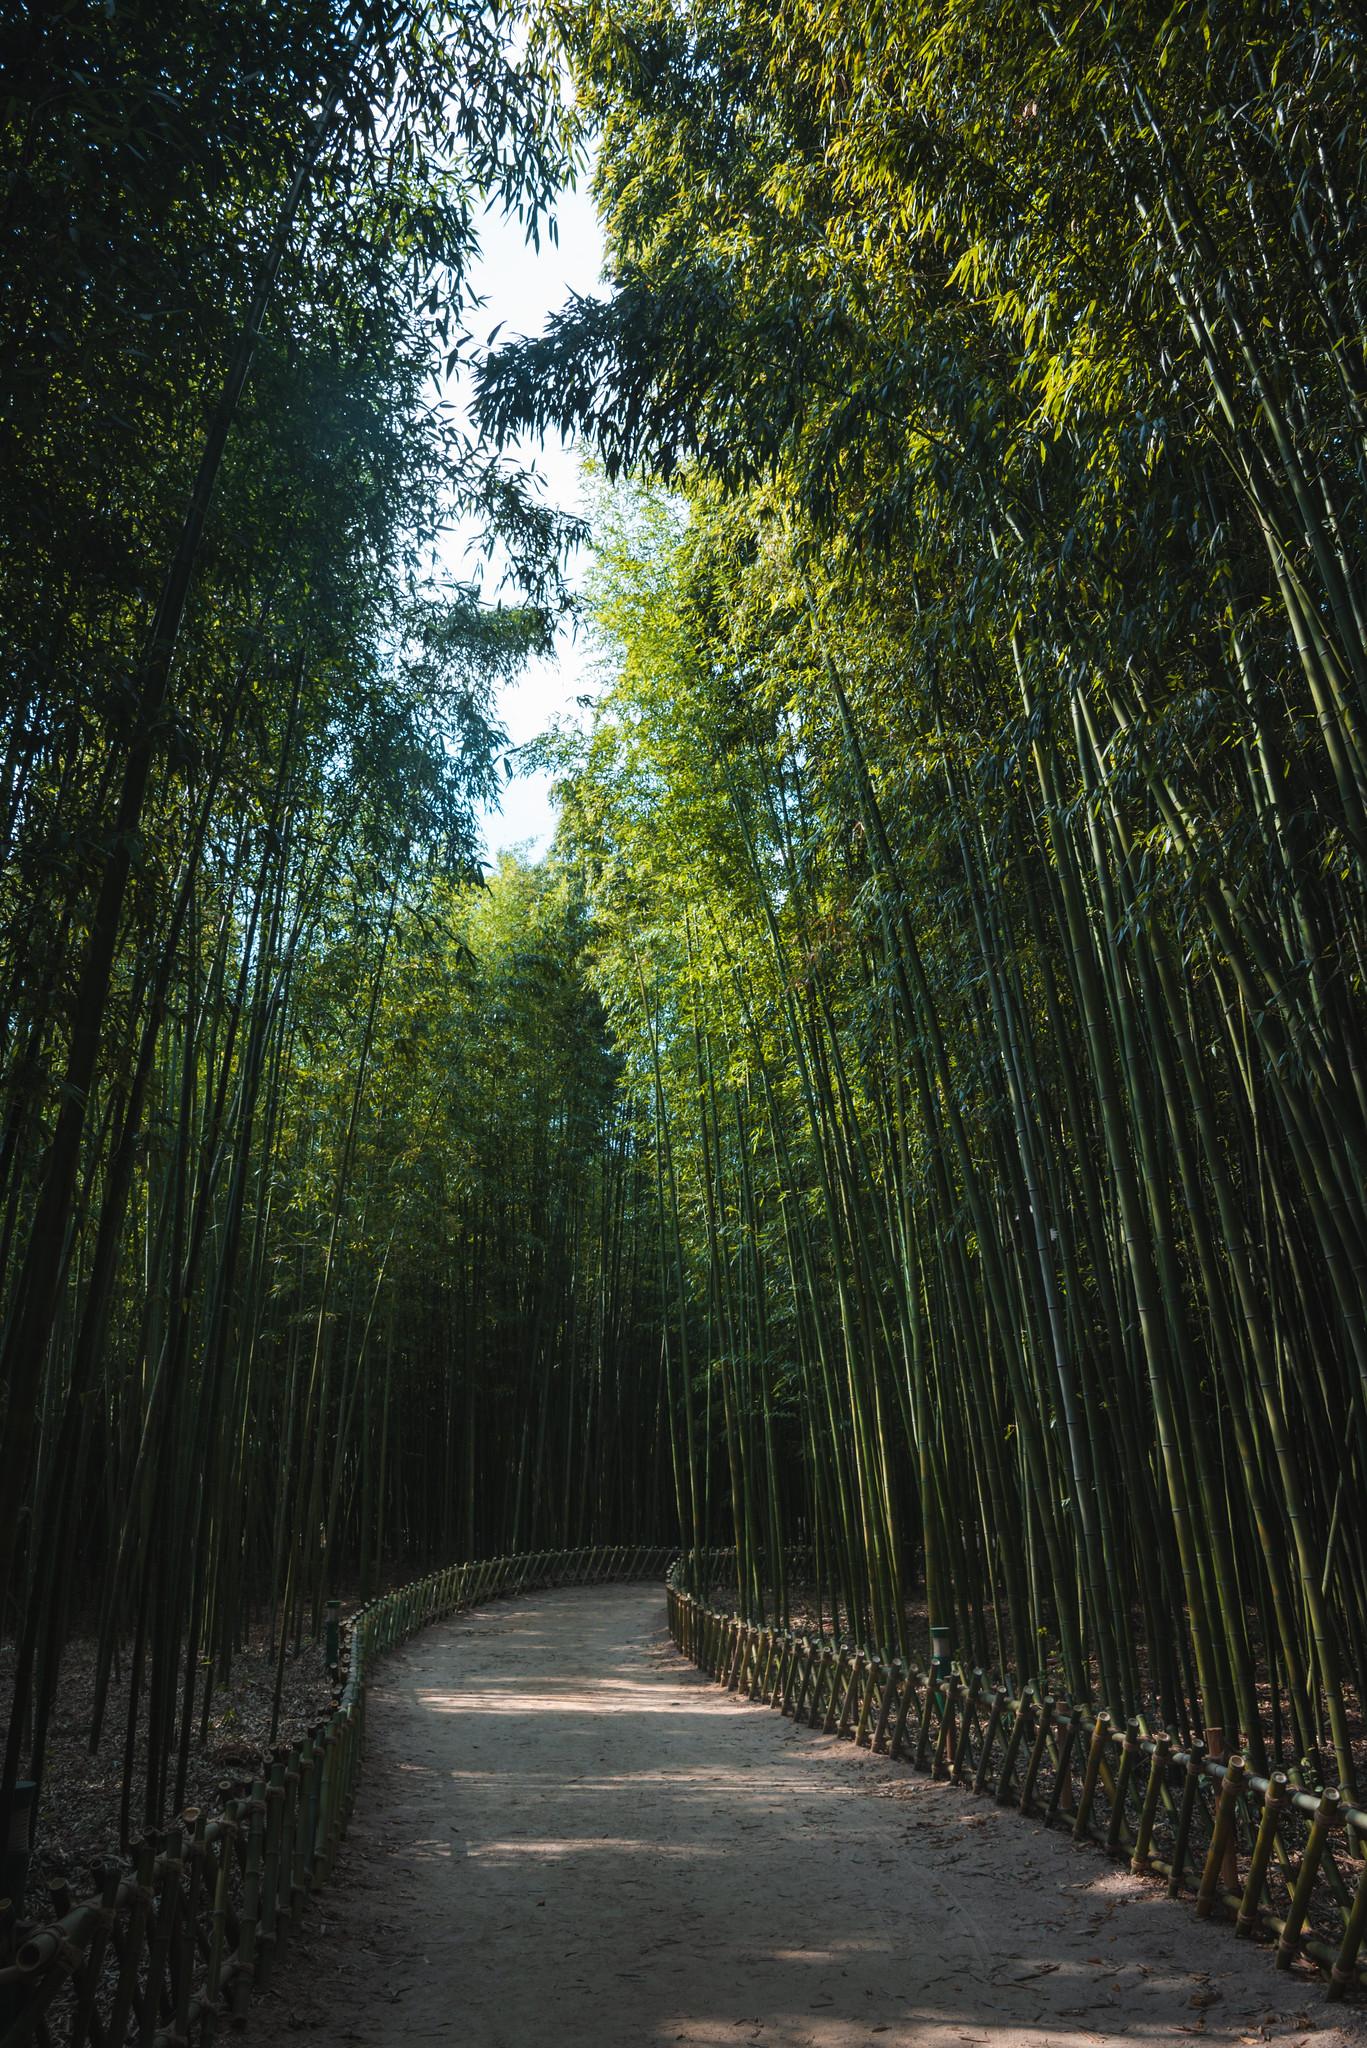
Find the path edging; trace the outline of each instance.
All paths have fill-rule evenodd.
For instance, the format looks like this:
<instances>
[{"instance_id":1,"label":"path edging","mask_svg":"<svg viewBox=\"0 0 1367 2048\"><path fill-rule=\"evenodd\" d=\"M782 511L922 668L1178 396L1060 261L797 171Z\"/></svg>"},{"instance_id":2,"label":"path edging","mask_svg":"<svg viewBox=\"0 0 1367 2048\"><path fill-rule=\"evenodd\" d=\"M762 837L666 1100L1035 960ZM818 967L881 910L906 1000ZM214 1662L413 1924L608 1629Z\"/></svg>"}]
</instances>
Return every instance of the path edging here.
<instances>
[{"instance_id":1,"label":"path edging","mask_svg":"<svg viewBox=\"0 0 1367 2048\"><path fill-rule=\"evenodd\" d=\"M194 1809L136 1846L132 1870L111 1856L97 1868L98 1892L49 1923L15 1926L9 1954L0 1957L0 2048L23 2048L40 2036L63 2048L86 2048L94 2040L113 2048L182 2048L211 2039L222 2018L242 2026L253 1990L268 1981L308 1898L327 1881L354 1803L364 1748L367 1684L376 1659L428 1625L496 1597L560 1586L659 1579L676 1550L673 1546L602 1546L519 1554L451 1566L370 1600L350 1617L336 1644L340 1692L330 1717L300 1742L277 1752L269 1770L251 1780L212 1818ZM67 2008L57 2017L51 2010L69 1986Z\"/></svg>"},{"instance_id":2,"label":"path edging","mask_svg":"<svg viewBox=\"0 0 1367 2048\"><path fill-rule=\"evenodd\" d=\"M1169 1897L1190 1896L1200 1917L1225 1908L1238 1936L1259 1932L1275 1940L1279 1968L1303 1956L1327 1972L1330 2001L1367 1980L1359 1955L1367 1929L1367 1812L1349 1804L1335 1787L1294 1787L1284 1772L1255 1776L1240 1755L1216 1761L1196 1742L1183 1751L1166 1731L1150 1736L1137 1715L1118 1730L1111 1717L1024 1687L1019 1697L985 1682L982 1670L927 1673L872 1650L753 1621L715 1607L688 1589L689 1559L673 1562L666 1580L670 1635L681 1652L717 1682L761 1704L984 1795L1127 1860L1135 1874L1166 1879ZM1311 1915L1341 1920L1341 1940L1326 1942ZM1279 1873L1289 1899L1280 1913L1270 1887ZM1339 1868L1339 1856L1357 1867L1355 1884Z\"/></svg>"}]
</instances>

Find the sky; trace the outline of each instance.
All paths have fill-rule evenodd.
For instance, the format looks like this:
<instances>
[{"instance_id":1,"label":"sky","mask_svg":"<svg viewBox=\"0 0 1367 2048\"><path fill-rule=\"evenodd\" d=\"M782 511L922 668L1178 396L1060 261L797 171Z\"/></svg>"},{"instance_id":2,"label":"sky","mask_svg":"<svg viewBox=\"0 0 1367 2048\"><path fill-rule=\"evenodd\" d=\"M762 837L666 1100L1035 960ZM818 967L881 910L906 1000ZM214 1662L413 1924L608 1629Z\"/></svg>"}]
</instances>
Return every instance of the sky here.
<instances>
[{"instance_id":1,"label":"sky","mask_svg":"<svg viewBox=\"0 0 1367 2048\"><path fill-rule=\"evenodd\" d=\"M502 322L503 336L535 334L570 292L593 293L599 286L603 260L603 241L592 202L583 186L563 193L557 205L558 242L543 235L539 252L526 244L520 224L490 214L481 231L482 254L471 275L471 287L486 303L469 321L472 331L482 337ZM585 643L564 628L553 657L529 664L519 679L502 693L498 711L514 748L532 740L557 719L575 711L575 699L592 690ZM517 775L506 786L498 809L481 814L485 853L492 863L503 850L516 847L535 857L547 850L556 825L548 775L541 771ZM581 510L578 456L564 440L548 438L544 444L520 443L517 453L535 462L549 501L573 513ZM468 577L458 538L452 542L451 569Z\"/></svg>"}]
</instances>

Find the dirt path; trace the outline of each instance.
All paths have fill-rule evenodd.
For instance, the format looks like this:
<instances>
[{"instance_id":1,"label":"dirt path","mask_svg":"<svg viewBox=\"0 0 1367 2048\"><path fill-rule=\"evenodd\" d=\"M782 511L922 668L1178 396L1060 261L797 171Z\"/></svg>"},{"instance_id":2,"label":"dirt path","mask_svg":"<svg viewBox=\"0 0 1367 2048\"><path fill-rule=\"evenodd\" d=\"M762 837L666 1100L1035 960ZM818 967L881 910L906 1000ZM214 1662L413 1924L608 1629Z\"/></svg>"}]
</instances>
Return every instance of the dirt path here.
<instances>
[{"instance_id":1,"label":"dirt path","mask_svg":"<svg viewBox=\"0 0 1367 2048\"><path fill-rule=\"evenodd\" d=\"M283 1964L279 1986L254 2004L249 2038L261 2048L316 2029L333 2042L486 2048L653 2048L653 2044L763 2043L768 2048L908 2048L1093 2048L1099 2043L1313 2041L1315 2048L1363 2048L1367 2033L1352 2014L1332 2023L1317 1982L1278 1974L1266 1950L1250 1950L1120 1873L1108 1860L1012 1815L724 1694L676 1656L665 1634L659 1588L549 1592L491 1606L422 1634L388 1663L371 1696L370 1756L338 1878Z\"/></svg>"}]
</instances>

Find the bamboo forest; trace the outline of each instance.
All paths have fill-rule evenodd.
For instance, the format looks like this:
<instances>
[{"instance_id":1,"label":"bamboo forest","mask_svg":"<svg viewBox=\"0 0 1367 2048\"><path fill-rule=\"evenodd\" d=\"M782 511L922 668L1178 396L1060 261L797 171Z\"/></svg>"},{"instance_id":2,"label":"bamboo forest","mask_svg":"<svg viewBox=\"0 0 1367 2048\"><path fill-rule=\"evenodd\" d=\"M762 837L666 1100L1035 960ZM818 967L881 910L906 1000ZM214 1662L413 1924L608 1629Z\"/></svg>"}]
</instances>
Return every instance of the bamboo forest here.
<instances>
[{"instance_id":1,"label":"bamboo forest","mask_svg":"<svg viewBox=\"0 0 1367 2048\"><path fill-rule=\"evenodd\" d=\"M997 1786L1087 1836L1099 1784L1128 1866L1153 1881L1147 1827L1175 1833L1170 1889L1222 1900L1355 1989L1367 1909L1367 800L1367 43L1347 0L49 0L3 11L0 951L0 2043L206 2040L246 1986L259 1889L294 1859L294 1901L332 1862L271 1816L272 1754L342 1825L354 1794L315 1732L389 1643L488 1597L621 1579L655 1628L668 1566L674 1644L731 1691L861 1743L978 1790ZM553 257L569 198L594 214L602 264L527 332L488 278ZM521 770L552 791L554 832L490 852L488 822ZM563 678L535 742L513 745L506 706L528 670ZM146 1904L197 1812L203 1869L175 1914ZM74 1926L91 1859L111 1856L102 1930ZM581 478L573 503L547 489L540 450L565 445ZM621 2041L719 2041L717 2033L636 2016ZM865 2033L774 2030L755 2039L840 2045Z\"/></svg>"}]
</instances>

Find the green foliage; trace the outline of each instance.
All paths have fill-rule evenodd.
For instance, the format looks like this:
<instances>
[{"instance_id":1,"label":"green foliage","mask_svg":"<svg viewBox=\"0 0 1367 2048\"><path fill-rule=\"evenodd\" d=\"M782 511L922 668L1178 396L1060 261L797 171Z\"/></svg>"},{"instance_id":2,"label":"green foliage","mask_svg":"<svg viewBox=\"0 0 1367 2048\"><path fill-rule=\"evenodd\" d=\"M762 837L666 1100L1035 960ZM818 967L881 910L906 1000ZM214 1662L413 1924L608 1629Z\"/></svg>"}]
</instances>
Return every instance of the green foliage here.
<instances>
[{"instance_id":1,"label":"green foliage","mask_svg":"<svg viewBox=\"0 0 1367 2048\"><path fill-rule=\"evenodd\" d=\"M798 1541L837 1626L906 1649L919 1594L972 1655L1354 1780L1345 1688L1367 1691L1367 1552L1354 1514L1367 1454L1367 1099L1362 1080L1367 678L1362 77L1358 27L1332 5L1027 6L1016 0L616 0L510 9L290 6L35 10L8 52L0 580L11 668L0 726L0 1312L5 1378L0 1594L18 1630L19 1692L5 1771L42 1761L73 1586L96 1574L104 1667L126 1641L133 1674L128 1773L146 1731L145 1814L159 1819L254 1600L267 1600L282 1663L339 1573L370 1587L400 1558L655 1533L669 1491L685 1543L734 1539L746 1611L789 1600L779 1560ZM531 234L590 127L611 284L483 365L477 424L494 438L553 423L583 430L619 491L602 493L593 595L607 684L588 735L553 738L565 823L552 861L475 881L472 824L501 747L493 690L551 631L567 523L448 413L438 378L472 359L463 278L484 201L518 211ZM481 520L511 573L504 606L431 579L431 545L454 512Z\"/></svg>"},{"instance_id":2,"label":"green foliage","mask_svg":"<svg viewBox=\"0 0 1367 2048\"><path fill-rule=\"evenodd\" d=\"M839 1611L891 1641L915 1573L973 1655L1030 1674L1052 1641L1067 1684L1297 1758L1327 1739L1341 1779L1355 1776L1343 1687L1367 1680L1362 1564L1343 1515L1364 1458L1362 986L1366 501L1362 486L1362 100L1357 32L1335 9L1078 8L1061 17L1015 5L606 4L553 13L599 145L612 291L496 356L482 387L490 429L555 418L596 436L608 469L681 478L691 513L685 536L639 531L609 563L599 606L619 675L567 790L567 826L593 892L604 995L659 1151L678 1340L699 1366L682 1430L695 1466L730 1460L702 1515L734 1526L751 1603L780 1526L809 1540Z\"/></svg>"},{"instance_id":3,"label":"green foliage","mask_svg":"<svg viewBox=\"0 0 1367 2048\"><path fill-rule=\"evenodd\" d=\"M574 147L554 68L502 3L150 5L38 8L8 28L0 148L5 176L0 580L9 668L0 711L0 1629L16 1633L17 1675L0 1811L21 1765L40 1776L74 1595L100 1639L96 1737L115 1651L130 1663L123 1827L182 1803L187 1755L254 1608L265 1605L283 1658L340 1579L372 1585L400 1560L648 1520L652 1469L627 1474L608 1406L583 1397L629 1369L615 1277L601 1266L630 1163L612 1154L610 1054L575 969L577 912L569 888L508 873L479 888L474 815L497 785L497 686L551 641L567 523L453 416L441 384L469 355L467 269L485 205L503 205L536 235ZM435 575L434 544L457 518L478 522L509 575L501 604ZM502 1478L528 1429L558 1446L563 1409L573 1483L548 1447L522 1498Z\"/></svg>"}]
</instances>

